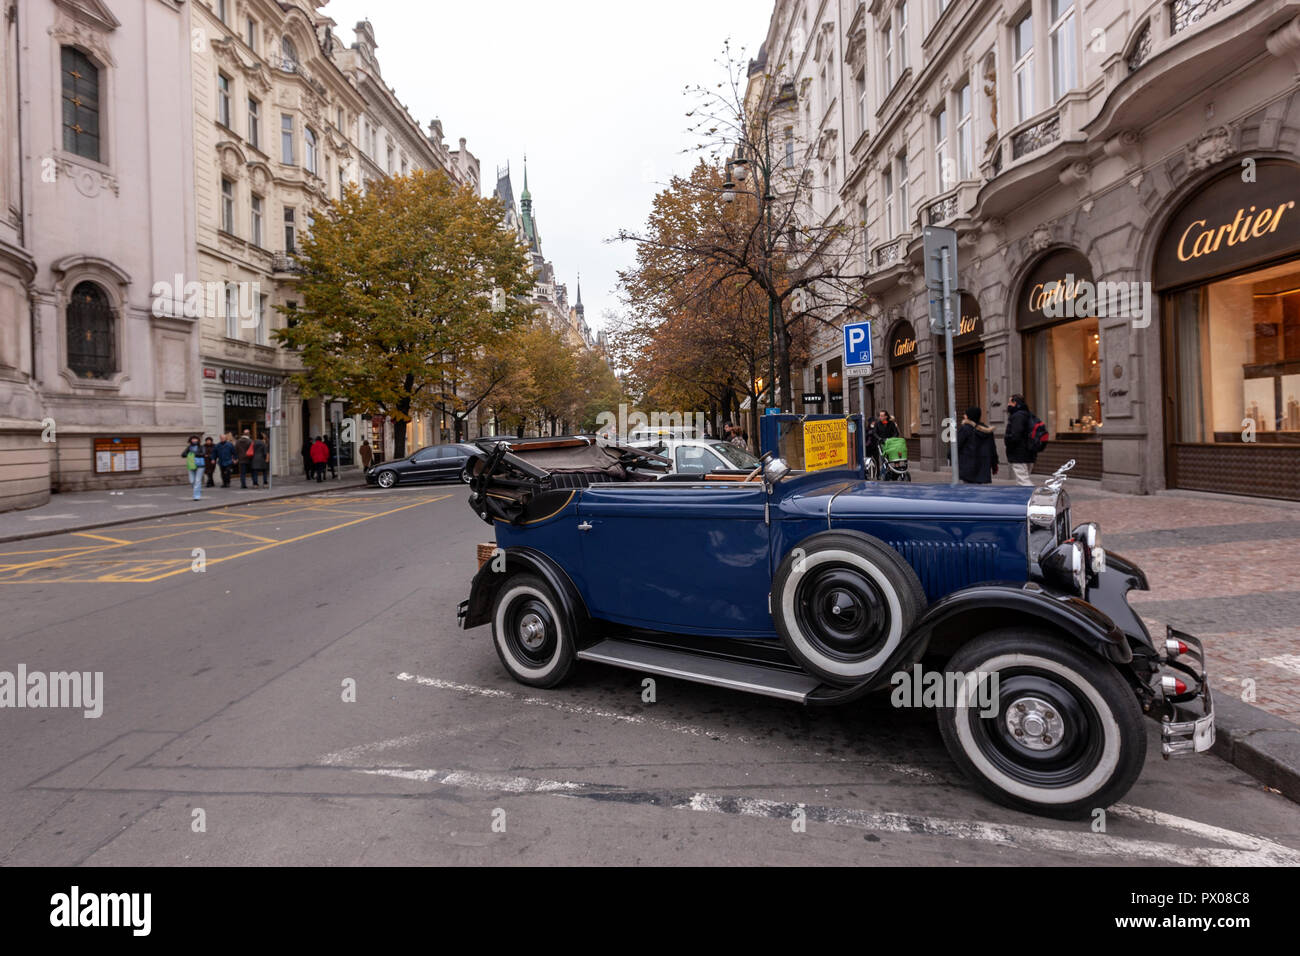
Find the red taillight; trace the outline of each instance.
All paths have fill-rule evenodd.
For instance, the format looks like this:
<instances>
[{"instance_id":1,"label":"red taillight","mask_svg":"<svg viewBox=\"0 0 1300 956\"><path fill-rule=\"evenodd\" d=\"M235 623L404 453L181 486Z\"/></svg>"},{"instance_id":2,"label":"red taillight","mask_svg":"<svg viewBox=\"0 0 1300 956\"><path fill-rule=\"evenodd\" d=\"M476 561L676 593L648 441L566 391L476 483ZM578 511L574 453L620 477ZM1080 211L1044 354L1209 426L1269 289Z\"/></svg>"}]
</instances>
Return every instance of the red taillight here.
<instances>
[{"instance_id":1,"label":"red taillight","mask_svg":"<svg viewBox=\"0 0 1300 956\"><path fill-rule=\"evenodd\" d=\"M1165 693L1171 695L1181 695L1187 692L1187 685L1181 680L1171 676L1162 676L1162 686Z\"/></svg>"},{"instance_id":2,"label":"red taillight","mask_svg":"<svg viewBox=\"0 0 1300 956\"><path fill-rule=\"evenodd\" d=\"M1166 639L1166 651L1168 656L1177 656L1187 653L1189 649L1184 641L1173 639Z\"/></svg>"}]
</instances>

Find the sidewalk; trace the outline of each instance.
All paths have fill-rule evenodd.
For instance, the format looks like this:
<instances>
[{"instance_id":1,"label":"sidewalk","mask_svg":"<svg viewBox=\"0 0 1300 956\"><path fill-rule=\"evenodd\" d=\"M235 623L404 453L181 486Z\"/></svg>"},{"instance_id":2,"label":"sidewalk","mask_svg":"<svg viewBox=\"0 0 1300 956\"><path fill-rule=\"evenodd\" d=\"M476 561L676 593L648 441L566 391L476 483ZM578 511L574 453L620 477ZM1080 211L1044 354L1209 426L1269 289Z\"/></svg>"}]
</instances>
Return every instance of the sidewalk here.
<instances>
[{"instance_id":1,"label":"sidewalk","mask_svg":"<svg viewBox=\"0 0 1300 956\"><path fill-rule=\"evenodd\" d=\"M237 479L223 489L218 478L216 488L202 488L202 499L194 501L190 484L67 493L52 495L49 503L37 508L0 513L0 543L59 534L72 531L85 531L142 520L217 509L250 502L295 497L348 488L364 487L365 483L357 468L342 468L337 479L328 478L323 482L308 481L301 476L273 479L272 487L240 488Z\"/></svg>"}]
</instances>

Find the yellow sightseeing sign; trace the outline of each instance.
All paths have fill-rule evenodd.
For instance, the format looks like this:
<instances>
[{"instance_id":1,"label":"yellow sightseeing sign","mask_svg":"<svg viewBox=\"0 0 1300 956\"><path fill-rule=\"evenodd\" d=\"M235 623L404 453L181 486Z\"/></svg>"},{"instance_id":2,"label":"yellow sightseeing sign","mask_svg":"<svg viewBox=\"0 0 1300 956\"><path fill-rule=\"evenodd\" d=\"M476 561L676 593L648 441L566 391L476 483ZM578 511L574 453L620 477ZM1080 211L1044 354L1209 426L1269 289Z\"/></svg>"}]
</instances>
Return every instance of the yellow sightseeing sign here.
<instances>
[{"instance_id":1,"label":"yellow sightseeing sign","mask_svg":"<svg viewBox=\"0 0 1300 956\"><path fill-rule=\"evenodd\" d=\"M805 469L809 472L848 465L848 423L846 419L807 421L803 424Z\"/></svg>"}]
</instances>

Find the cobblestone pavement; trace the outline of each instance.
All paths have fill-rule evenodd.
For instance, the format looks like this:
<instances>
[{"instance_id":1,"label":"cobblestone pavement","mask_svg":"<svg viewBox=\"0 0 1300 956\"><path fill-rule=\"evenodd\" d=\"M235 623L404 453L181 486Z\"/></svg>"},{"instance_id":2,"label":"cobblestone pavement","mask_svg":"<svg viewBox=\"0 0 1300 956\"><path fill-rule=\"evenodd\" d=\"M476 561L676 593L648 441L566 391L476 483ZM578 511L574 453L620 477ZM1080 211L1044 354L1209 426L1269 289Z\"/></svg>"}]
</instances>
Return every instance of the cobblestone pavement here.
<instances>
[{"instance_id":1,"label":"cobblestone pavement","mask_svg":"<svg viewBox=\"0 0 1300 956\"><path fill-rule=\"evenodd\" d=\"M1136 562L1147 573L1151 591L1130 593L1131 603L1158 636L1168 624L1204 639L1215 694L1241 696L1253 705L1300 724L1300 503L1178 492L1139 496L1103 492L1095 482L1068 481L1074 522L1096 521L1101 525L1103 546ZM947 475L918 472L917 481L942 481Z\"/></svg>"}]
</instances>

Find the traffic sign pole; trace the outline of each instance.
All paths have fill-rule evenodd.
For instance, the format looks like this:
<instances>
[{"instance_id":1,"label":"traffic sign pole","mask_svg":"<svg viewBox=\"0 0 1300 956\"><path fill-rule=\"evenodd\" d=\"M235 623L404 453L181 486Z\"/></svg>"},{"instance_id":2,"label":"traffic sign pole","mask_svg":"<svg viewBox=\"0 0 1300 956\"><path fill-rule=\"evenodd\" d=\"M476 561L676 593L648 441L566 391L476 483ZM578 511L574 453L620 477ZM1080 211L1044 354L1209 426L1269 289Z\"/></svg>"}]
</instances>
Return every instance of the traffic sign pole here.
<instances>
[{"instance_id":1,"label":"traffic sign pole","mask_svg":"<svg viewBox=\"0 0 1300 956\"><path fill-rule=\"evenodd\" d=\"M942 265L945 354L945 363L947 382L947 401L950 415L951 435L950 453L952 472L952 482L955 486L959 481L957 446L957 425L955 395L955 377L953 347L953 322L951 294L951 280L955 270L955 263L949 262L949 249L946 247L941 250Z\"/></svg>"}]
</instances>

